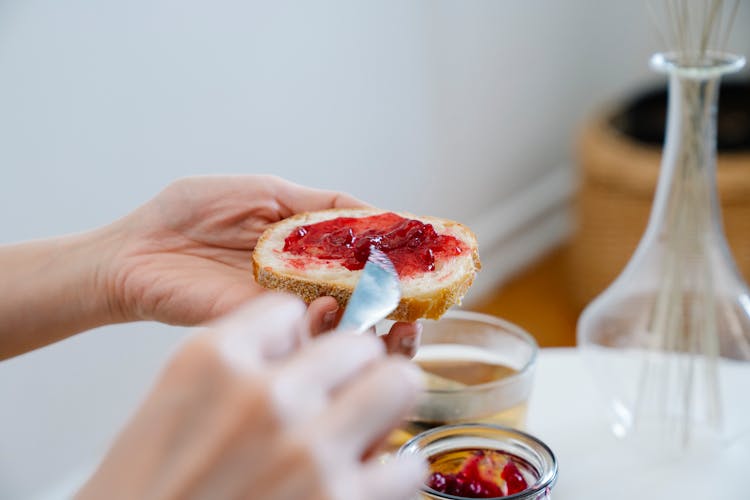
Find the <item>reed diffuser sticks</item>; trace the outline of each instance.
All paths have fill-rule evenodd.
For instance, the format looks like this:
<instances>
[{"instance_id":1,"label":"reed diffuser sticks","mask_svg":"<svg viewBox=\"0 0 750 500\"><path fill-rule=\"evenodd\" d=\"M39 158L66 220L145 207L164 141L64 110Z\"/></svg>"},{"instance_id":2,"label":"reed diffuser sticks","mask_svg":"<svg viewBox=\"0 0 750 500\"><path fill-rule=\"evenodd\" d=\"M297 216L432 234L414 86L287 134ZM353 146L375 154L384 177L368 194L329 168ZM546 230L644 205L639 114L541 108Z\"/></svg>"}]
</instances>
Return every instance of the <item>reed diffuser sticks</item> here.
<instances>
[{"instance_id":1,"label":"reed diffuser sticks","mask_svg":"<svg viewBox=\"0 0 750 500\"><path fill-rule=\"evenodd\" d=\"M646 358L641 372L635 410L635 426L649 405L657 407L658 418L670 423L664 427L678 434L684 445L690 441L691 423L700 411L704 425L715 427L721 426L721 404L718 362L720 351L716 309L722 297L717 296L715 271L712 261L716 225L721 228L715 183L716 105L719 80L717 76L680 72L686 69L707 69L722 64L720 54L725 48L739 3L720 0L662 0L665 23L660 35L667 43L668 52L660 59L671 65L668 127L660 182L652 215L653 226L664 245L661 266L661 278L648 324L652 355Z\"/></svg>"}]
</instances>

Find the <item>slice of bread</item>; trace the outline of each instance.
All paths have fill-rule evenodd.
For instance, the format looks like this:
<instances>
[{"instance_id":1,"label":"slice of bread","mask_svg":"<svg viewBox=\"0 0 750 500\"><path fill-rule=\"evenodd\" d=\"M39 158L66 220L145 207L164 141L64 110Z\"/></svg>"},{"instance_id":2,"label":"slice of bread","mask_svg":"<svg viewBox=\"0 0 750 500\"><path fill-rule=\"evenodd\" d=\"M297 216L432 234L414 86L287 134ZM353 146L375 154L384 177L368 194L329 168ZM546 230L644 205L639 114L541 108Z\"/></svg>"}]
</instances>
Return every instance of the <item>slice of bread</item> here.
<instances>
[{"instance_id":1,"label":"slice of bread","mask_svg":"<svg viewBox=\"0 0 750 500\"><path fill-rule=\"evenodd\" d=\"M285 240L295 228L341 217L365 217L387 212L382 210L370 208L355 209L335 209L299 214L281 221L268 228L259 239L252 256L253 270L256 281L264 287L290 292L299 296L308 303L321 296L333 296L341 307L345 307L362 271L358 270L352 271L343 266L340 261L319 259L308 255L300 256L284 251ZM415 216L410 214L398 213L401 217L418 220L426 224L431 224L437 233L449 235L461 241L466 249L457 256L437 259L434 270L415 274L401 278L402 299L396 309L388 318L399 321L414 321L420 318L438 319L450 306L459 303L469 288L480 266L475 235L464 225L440 218Z\"/></svg>"}]
</instances>

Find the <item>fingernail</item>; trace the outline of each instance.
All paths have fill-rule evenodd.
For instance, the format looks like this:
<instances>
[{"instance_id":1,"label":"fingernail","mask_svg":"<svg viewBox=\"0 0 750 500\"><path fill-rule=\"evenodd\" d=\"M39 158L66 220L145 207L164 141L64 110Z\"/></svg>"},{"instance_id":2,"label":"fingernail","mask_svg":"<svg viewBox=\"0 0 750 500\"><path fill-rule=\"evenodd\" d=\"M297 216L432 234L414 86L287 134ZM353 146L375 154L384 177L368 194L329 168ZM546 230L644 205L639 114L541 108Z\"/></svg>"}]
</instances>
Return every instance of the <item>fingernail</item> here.
<instances>
[{"instance_id":1,"label":"fingernail","mask_svg":"<svg viewBox=\"0 0 750 500\"><path fill-rule=\"evenodd\" d=\"M420 341L423 328L422 323L415 323L415 331L414 335L406 336L401 338L399 343L401 352L410 356L412 356L415 354Z\"/></svg>"},{"instance_id":2,"label":"fingernail","mask_svg":"<svg viewBox=\"0 0 750 500\"><path fill-rule=\"evenodd\" d=\"M416 338L420 338L423 331L423 324L420 322L416 322L415 324L416 334Z\"/></svg>"},{"instance_id":3,"label":"fingernail","mask_svg":"<svg viewBox=\"0 0 750 500\"><path fill-rule=\"evenodd\" d=\"M338 306L337 308L324 314L323 319L323 328L326 330L330 330L334 328L338 310Z\"/></svg>"},{"instance_id":4,"label":"fingernail","mask_svg":"<svg viewBox=\"0 0 750 500\"><path fill-rule=\"evenodd\" d=\"M399 345L400 347L400 352L407 354L412 354L416 347L416 338L411 336L407 336L400 339Z\"/></svg>"}]
</instances>

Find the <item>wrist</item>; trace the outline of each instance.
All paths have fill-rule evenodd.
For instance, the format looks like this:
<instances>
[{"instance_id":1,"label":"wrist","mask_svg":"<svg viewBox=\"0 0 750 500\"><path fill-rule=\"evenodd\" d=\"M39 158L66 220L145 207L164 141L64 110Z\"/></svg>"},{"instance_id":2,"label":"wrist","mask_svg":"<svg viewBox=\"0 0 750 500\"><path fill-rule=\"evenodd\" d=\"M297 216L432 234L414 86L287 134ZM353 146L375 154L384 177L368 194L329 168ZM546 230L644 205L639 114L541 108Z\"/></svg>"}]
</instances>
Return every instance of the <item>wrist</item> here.
<instances>
[{"instance_id":1,"label":"wrist","mask_svg":"<svg viewBox=\"0 0 750 500\"><path fill-rule=\"evenodd\" d=\"M117 248L117 234L107 229L0 247L0 261L3 265L2 279L0 283L0 296L4 297L0 305L0 359L16 355L62 339L85 330L121 320L112 306L111 296L103 286L111 258Z\"/></svg>"},{"instance_id":2,"label":"wrist","mask_svg":"<svg viewBox=\"0 0 750 500\"><path fill-rule=\"evenodd\" d=\"M81 308L86 314L100 326L106 324L121 323L133 320L126 312L123 306L123 300L116 284L117 269L124 243L124 238L119 226L115 223L100 228L73 236L71 243L74 248L79 260L84 265L80 270L81 279L78 298Z\"/></svg>"}]
</instances>

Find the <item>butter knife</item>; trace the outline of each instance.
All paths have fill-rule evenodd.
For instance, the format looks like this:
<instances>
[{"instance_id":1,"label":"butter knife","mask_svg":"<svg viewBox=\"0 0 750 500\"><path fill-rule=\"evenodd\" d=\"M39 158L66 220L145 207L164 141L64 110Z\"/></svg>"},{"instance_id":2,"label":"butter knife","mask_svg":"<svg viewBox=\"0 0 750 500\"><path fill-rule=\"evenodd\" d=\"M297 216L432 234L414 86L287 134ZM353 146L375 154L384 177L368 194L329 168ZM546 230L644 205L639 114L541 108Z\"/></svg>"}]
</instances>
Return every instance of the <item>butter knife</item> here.
<instances>
[{"instance_id":1,"label":"butter knife","mask_svg":"<svg viewBox=\"0 0 750 500\"><path fill-rule=\"evenodd\" d=\"M362 333L390 314L399 304L401 297L401 291L398 275L392 262L383 252L373 246L370 250L370 254L341 319L338 328Z\"/></svg>"}]
</instances>

